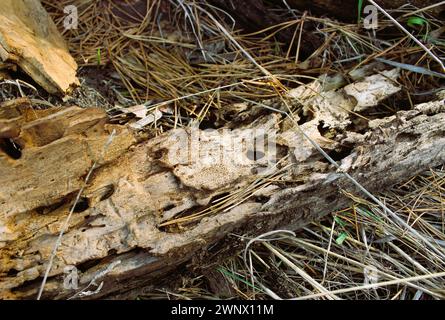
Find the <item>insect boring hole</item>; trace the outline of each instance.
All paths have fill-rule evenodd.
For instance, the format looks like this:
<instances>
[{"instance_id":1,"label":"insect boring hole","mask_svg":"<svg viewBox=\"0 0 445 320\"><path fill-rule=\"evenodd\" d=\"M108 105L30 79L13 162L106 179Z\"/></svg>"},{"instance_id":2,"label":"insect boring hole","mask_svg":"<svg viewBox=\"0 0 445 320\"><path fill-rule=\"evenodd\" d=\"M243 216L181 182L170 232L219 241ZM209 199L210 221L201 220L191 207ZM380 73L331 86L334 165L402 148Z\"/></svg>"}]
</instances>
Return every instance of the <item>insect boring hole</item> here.
<instances>
[{"instance_id":1,"label":"insect boring hole","mask_svg":"<svg viewBox=\"0 0 445 320\"><path fill-rule=\"evenodd\" d=\"M21 158L22 156L22 147L12 139L10 138L0 138L0 150L7 154L11 159L17 160Z\"/></svg>"}]
</instances>

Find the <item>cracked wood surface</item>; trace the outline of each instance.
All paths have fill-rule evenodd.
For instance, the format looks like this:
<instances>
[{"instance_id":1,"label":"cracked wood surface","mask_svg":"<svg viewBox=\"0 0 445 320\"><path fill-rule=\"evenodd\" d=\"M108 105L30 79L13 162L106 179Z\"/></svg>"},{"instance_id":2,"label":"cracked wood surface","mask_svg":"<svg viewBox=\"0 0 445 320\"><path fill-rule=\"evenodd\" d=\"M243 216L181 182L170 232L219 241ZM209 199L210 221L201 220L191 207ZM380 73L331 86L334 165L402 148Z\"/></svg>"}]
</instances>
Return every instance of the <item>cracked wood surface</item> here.
<instances>
[{"instance_id":1,"label":"cracked wood surface","mask_svg":"<svg viewBox=\"0 0 445 320\"><path fill-rule=\"evenodd\" d=\"M349 201L341 191L359 192L341 173L335 171L295 127L295 123L279 114L264 114L251 123L230 130L224 129L203 131L196 128L179 128L150 139L141 139L126 127L107 123L107 117L103 110L72 107L63 109L36 110L24 99L3 104L0 109L0 298L7 299L35 298L54 244L79 189L85 187L57 253L43 297L61 299L72 297L99 275L104 287L90 298L108 297L155 283L180 269L193 258L202 259L212 254L211 247L232 232L255 234L279 228L298 229L313 220L347 205ZM294 89L289 94L289 99L297 99L305 111L314 113L312 119L302 124L301 128L328 152L342 153L341 166L372 192L378 192L424 170L445 163L445 108L442 100L416 106L414 110L398 112L396 116L370 121L365 131L360 133L348 130L351 122L347 114L361 103L345 93L349 87L324 92L317 81L307 87ZM253 160L248 155L253 142L265 131L272 136L276 147L264 150L263 158ZM79 269L79 290L67 289L64 285L66 266ZM84 186L85 176L95 161L99 164L88 184ZM103 154L104 146L114 129L116 133L107 152Z\"/></svg>"},{"instance_id":2,"label":"cracked wood surface","mask_svg":"<svg viewBox=\"0 0 445 320\"><path fill-rule=\"evenodd\" d=\"M54 94L67 94L72 88L80 84L76 76L77 69L77 65L74 59L70 54L67 46L51 18L40 3L40 0L2 0L0 7L0 59L6 62L18 65L22 70L32 77L34 81L44 88L48 92Z\"/></svg>"}]
</instances>

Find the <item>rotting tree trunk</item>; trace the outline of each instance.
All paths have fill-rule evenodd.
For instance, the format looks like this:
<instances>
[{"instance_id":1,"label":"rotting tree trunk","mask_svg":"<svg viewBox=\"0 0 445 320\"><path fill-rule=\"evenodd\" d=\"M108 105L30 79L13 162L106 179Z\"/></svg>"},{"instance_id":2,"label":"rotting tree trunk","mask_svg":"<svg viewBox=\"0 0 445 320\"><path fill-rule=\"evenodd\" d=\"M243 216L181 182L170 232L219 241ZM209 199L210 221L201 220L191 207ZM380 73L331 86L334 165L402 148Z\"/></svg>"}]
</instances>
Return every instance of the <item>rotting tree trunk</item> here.
<instances>
[{"instance_id":1,"label":"rotting tree trunk","mask_svg":"<svg viewBox=\"0 0 445 320\"><path fill-rule=\"evenodd\" d=\"M349 204L342 191L358 192L352 183L328 164L295 127L295 123L279 114L265 114L264 110L252 108L256 121L229 131L214 131L201 131L197 129L176 129L150 139L143 139L124 126L107 124L107 117L103 110L72 107L65 109L33 110L25 99L3 104L0 111L0 299L35 299L58 235L80 189L84 188L56 254L42 298L82 298L83 290L94 278L96 284L104 283L99 291L85 298L130 297L134 289L152 285L165 279L191 261L202 262L215 253L212 248L222 243L230 251L227 235L232 232L255 235L278 228L298 229L311 221ZM365 131L354 132L348 111L370 107L399 88L390 87L393 71L388 71L384 76L376 75L341 89L323 92L319 82L290 91L288 95L289 103L295 103L295 96L306 112L313 112L313 118L301 124L302 129L328 152L339 155L342 168L372 192L378 192L426 169L445 163L445 109L443 100L417 106L414 110L398 112L397 116L370 121ZM248 162L249 142L258 139L261 132L267 132L277 148L264 149L264 156ZM75 289L66 285L67 269L78 269L79 287ZM364 84L383 91L364 94ZM94 162L96 168L85 186L84 181ZM243 142L241 152L228 142ZM263 103L280 108L279 102L271 100ZM243 162L236 162L234 156L241 154ZM92 285L86 291L94 291L97 287Z\"/></svg>"}]
</instances>

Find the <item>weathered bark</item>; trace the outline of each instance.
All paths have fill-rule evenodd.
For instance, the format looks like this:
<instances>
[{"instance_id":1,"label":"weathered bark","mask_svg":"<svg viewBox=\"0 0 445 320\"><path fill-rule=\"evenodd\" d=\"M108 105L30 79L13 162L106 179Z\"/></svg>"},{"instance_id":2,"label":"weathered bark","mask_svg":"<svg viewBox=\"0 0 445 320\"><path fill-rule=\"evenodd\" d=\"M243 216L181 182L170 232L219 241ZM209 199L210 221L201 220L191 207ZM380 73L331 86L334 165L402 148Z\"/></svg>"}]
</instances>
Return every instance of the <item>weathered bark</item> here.
<instances>
[{"instance_id":1,"label":"weathered bark","mask_svg":"<svg viewBox=\"0 0 445 320\"><path fill-rule=\"evenodd\" d=\"M311 221L349 204L341 191L357 192L356 188L340 172L336 172L301 134L293 122L277 114L262 115L250 124L225 132L229 141L253 141L263 130L271 136L275 132L276 151L265 149L262 159L249 161L247 156L252 150L238 150L221 138L222 131L206 132L191 128L173 130L148 140L140 138L124 126L107 124L106 114L102 110L73 108L33 111L25 99L3 105L0 109L0 274L0 298L18 299L35 298L58 235L79 190L84 187L55 258L43 297L62 299L74 297L95 278L97 284L103 282L102 289L88 298L104 298L155 283L167 277L193 258L200 262L212 253L211 248L233 232L256 234L278 228L298 229ZM371 191L380 191L428 168L443 164L445 160L445 109L443 100L417 106L414 110L398 112L397 116L370 121L364 133L353 132L349 110L371 106L398 89L389 87L373 94L356 93L352 88L363 88L366 83L376 90L390 84L395 72L389 71L383 76L373 76L342 89L323 92L318 82L288 92L289 103L299 103L306 112L313 112L313 119L301 124L301 128L328 152L337 154L343 168ZM64 287L65 268L73 266L79 270L79 290ZM94 162L97 167L85 186L84 181ZM234 156L241 154L243 163L233 162ZM280 108L277 100L264 103ZM278 165L274 165L272 154L278 158ZM90 286L87 291L94 291L97 286ZM205 211L207 215L193 215Z\"/></svg>"}]
</instances>

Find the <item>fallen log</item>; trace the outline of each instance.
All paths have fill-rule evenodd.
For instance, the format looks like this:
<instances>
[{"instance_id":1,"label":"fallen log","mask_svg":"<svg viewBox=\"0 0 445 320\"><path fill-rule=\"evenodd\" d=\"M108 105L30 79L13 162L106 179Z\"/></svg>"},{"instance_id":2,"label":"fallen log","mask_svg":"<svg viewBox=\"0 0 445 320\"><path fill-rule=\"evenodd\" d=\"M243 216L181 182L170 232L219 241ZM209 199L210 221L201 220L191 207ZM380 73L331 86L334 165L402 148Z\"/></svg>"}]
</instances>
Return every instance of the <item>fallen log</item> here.
<instances>
[{"instance_id":1,"label":"fallen log","mask_svg":"<svg viewBox=\"0 0 445 320\"><path fill-rule=\"evenodd\" d=\"M191 261L202 262L212 255L216 244L235 245L235 241L221 242L231 233L255 235L278 228L297 230L311 221L349 204L343 192L360 192L341 172L332 167L302 135L294 121L280 113L269 113L258 107L252 107L255 121L229 129L205 131L194 128L179 128L149 139L142 138L125 126L109 124L103 110L78 108L34 110L26 99L3 104L0 113L0 299L31 299L36 297L58 235L72 209L72 215L57 251L42 297L49 299L131 297L139 289L166 279ZM299 105L308 118L300 121L300 128L341 164L341 171L347 172L371 192L378 192L426 169L443 164L445 160L445 107L443 99L420 105L409 111L401 111L390 117L370 121L365 128L354 128L350 111L372 106L397 90L386 86L397 73L389 70L383 77L373 76L341 89L324 91L319 81L293 90L288 95L288 103ZM354 88L365 89L367 84L376 91L362 97ZM280 100L263 102L280 110ZM262 148L255 142L262 139L271 143Z\"/></svg>"}]
</instances>

